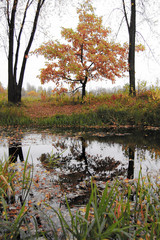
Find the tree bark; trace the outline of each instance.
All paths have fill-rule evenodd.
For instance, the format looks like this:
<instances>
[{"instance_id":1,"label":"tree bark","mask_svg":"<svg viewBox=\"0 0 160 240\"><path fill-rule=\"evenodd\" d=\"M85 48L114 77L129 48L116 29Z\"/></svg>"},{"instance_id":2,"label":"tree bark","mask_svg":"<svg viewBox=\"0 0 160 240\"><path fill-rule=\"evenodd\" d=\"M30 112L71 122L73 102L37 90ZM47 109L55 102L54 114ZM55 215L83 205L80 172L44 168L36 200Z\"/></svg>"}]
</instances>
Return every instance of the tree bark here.
<instances>
[{"instance_id":1,"label":"tree bark","mask_svg":"<svg viewBox=\"0 0 160 240\"><path fill-rule=\"evenodd\" d=\"M129 94L134 96L136 95L135 82L135 43L136 25L136 0L131 0L131 15L129 31L129 56L128 60L129 64L129 70L130 86L130 90Z\"/></svg>"},{"instance_id":2,"label":"tree bark","mask_svg":"<svg viewBox=\"0 0 160 240\"><path fill-rule=\"evenodd\" d=\"M82 82L82 101L86 95L86 86L88 78L86 76L84 82Z\"/></svg>"},{"instance_id":3,"label":"tree bark","mask_svg":"<svg viewBox=\"0 0 160 240\"><path fill-rule=\"evenodd\" d=\"M15 103L15 97L16 83L16 79L14 78L13 67L13 59L14 45L14 41L15 23L15 19L16 13L18 2L18 0L14 0L13 6L12 8L11 19L9 19L9 14L8 16L9 34L9 45L8 62L8 101Z\"/></svg>"}]
</instances>

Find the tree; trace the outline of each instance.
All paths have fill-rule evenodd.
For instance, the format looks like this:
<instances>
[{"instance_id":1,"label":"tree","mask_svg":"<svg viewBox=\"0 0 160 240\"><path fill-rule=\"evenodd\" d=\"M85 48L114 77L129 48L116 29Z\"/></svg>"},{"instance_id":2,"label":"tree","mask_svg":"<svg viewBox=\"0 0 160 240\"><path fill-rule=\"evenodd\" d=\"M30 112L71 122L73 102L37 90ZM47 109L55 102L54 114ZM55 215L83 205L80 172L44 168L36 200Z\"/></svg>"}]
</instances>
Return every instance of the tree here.
<instances>
[{"instance_id":1,"label":"tree","mask_svg":"<svg viewBox=\"0 0 160 240\"><path fill-rule=\"evenodd\" d=\"M37 31L38 22L43 19L41 14L42 10L46 8L47 12L46 16L53 13L54 8L60 7L65 8L68 4L68 0L63 1L43 0L0 0L0 19L1 27L0 29L1 33L0 37L1 41L0 47L4 47L8 60L8 101L13 103L17 103L21 101L22 88L26 66L29 52L31 48L35 35ZM43 25L45 23L45 30L47 27L47 22L43 21ZM43 27L41 23L41 32Z\"/></svg>"},{"instance_id":2,"label":"tree","mask_svg":"<svg viewBox=\"0 0 160 240\"><path fill-rule=\"evenodd\" d=\"M82 87L82 100L85 96L86 86L87 82L94 80L111 79L114 83L116 77L122 77L124 72L127 70L127 47L114 42L109 39L110 30L102 26L102 18L95 15L94 10L89 0L87 0L77 9L77 13L79 17L79 22L75 31L71 28L62 28L61 34L64 39L69 42L67 44L63 44L58 41L50 41L42 45L33 52L39 55L43 55L48 61L46 64L45 68L41 69L40 76L41 83L52 81L57 85L57 87L61 86L65 83L69 84L72 91L75 91Z\"/></svg>"},{"instance_id":3,"label":"tree","mask_svg":"<svg viewBox=\"0 0 160 240\"><path fill-rule=\"evenodd\" d=\"M7 23L8 27L8 79L8 101L12 102L13 103L17 103L21 101L21 93L24 76L28 55L33 41L37 26L39 15L40 17L40 12L45 2L45 0L40 0L36 1L32 0L26 0L22 2L21 0L14 0L12 1L4 0L4 5L6 16ZM24 28L26 24L27 15L31 15L31 12L34 17L33 16L33 21L27 44L25 48L23 54L21 51L20 53L20 48L22 40L22 35ZM18 65L20 54L22 54L21 66L18 70ZM17 70L21 71L20 72L18 77L18 75ZM18 11L21 12L21 17L18 13ZM35 7L35 11L32 7L31 6Z\"/></svg>"},{"instance_id":4,"label":"tree","mask_svg":"<svg viewBox=\"0 0 160 240\"><path fill-rule=\"evenodd\" d=\"M129 91L130 95L136 96L135 83L135 45L136 27L136 0L130 0L131 8L130 23L127 16L125 1L126 0L122 0L123 4L123 6L124 14L127 25L129 36L129 54L128 58L129 68L129 73L130 87Z\"/></svg>"},{"instance_id":5,"label":"tree","mask_svg":"<svg viewBox=\"0 0 160 240\"><path fill-rule=\"evenodd\" d=\"M6 22L7 29L8 46L7 44L8 51L7 53L8 61L8 101L13 103L17 103L21 101L21 95L22 87L24 76L28 55L34 38L41 10L46 0L9 0L11 1L6 0L2 0L1 14L4 13L3 18L4 16L6 21L7 22L2 21L4 26ZM26 46L24 46L23 35L24 31L27 31L25 36Z\"/></svg>"},{"instance_id":6,"label":"tree","mask_svg":"<svg viewBox=\"0 0 160 240\"><path fill-rule=\"evenodd\" d=\"M137 14L136 5L136 0L130 0L130 21L129 21L126 8L127 9L126 5L125 0L122 0L123 8L124 15L128 30L129 38L129 52L128 56L129 74L129 80L130 84L129 93L130 95L135 96L136 95L135 80L136 82L135 73L135 52L144 51L145 47L141 44L137 45L136 42L136 25L137 27L136 18ZM146 21L149 25L150 20L148 16L145 13L145 5L147 1L145 0L140 0L138 6L140 15L144 16L143 17L143 19L141 19L141 23L142 22ZM139 10L142 9L142 12Z\"/></svg>"}]
</instances>

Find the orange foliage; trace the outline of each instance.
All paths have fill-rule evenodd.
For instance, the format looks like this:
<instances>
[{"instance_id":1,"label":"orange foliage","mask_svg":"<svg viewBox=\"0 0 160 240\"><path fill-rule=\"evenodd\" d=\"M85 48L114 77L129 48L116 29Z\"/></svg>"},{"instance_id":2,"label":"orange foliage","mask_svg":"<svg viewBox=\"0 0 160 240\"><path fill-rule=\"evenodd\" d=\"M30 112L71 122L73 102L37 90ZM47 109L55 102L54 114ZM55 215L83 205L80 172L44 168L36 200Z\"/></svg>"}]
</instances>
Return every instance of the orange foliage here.
<instances>
[{"instance_id":1,"label":"orange foliage","mask_svg":"<svg viewBox=\"0 0 160 240\"><path fill-rule=\"evenodd\" d=\"M38 93L32 90L33 91L28 92L27 94L28 96L37 97L38 95Z\"/></svg>"},{"instance_id":2,"label":"orange foliage","mask_svg":"<svg viewBox=\"0 0 160 240\"><path fill-rule=\"evenodd\" d=\"M41 92L41 100L45 101L46 99L46 92L47 91L43 90Z\"/></svg>"},{"instance_id":3,"label":"orange foliage","mask_svg":"<svg viewBox=\"0 0 160 240\"><path fill-rule=\"evenodd\" d=\"M55 88L55 89L52 90L53 94L56 94L61 95L68 92L68 89L66 88L61 87L60 89Z\"/></svg>"},{"instance_id":4,"label":"orange foliage","mask_svg":"<svg viewBox=\"0 0 160 240\"><path fill-rule=\"evenodd\" d=\"M5 93L5 89L3 87L1 83L0 84L0 93Z\"/></svg>"},{"instance_id":5,"label":"orange foliage","mask_svg":"<svg viewBox=\"0 0 160 240\"><path fill-rule=\"evenodd\" d=\"M87 83L88 81L95 80L109 79L114 82L116 77L122 77L128 69L127 59L128 55L128 49L126 45L122 46L119 44L109 40L110 30L102 25L102 18L95 15L94 10L89 0L86 0L77 11L79 18L79 22L75 31L71 28L62 28L61 34L69 44L62 44L58 41L50 41L44 44L33 52L38 55L42 55L49 61L47 62L45 68L41 68L41 72L39 77L42 83L53 81L57 87L61 86L64 82L69 84L70 88L73 90L77 87Z\"/></svg>"},{"instance_id":6,"label":"orange foliage","mask_svg":"<svg viewBox=\"0 0 160 240\"><path fill-rule=\"evenodd\" d=\"M138 52L146 50L145 49L144 45L140 44L135 46L135 51Z\"/></svg>"}]
</instances>

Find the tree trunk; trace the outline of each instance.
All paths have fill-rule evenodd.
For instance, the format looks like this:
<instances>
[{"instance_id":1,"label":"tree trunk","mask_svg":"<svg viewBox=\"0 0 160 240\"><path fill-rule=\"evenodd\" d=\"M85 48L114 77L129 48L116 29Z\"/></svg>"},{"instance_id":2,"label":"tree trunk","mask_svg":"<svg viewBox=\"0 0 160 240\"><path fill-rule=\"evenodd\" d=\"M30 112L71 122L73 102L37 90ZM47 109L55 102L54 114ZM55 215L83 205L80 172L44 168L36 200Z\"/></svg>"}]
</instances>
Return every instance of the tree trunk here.
<instances>
[{"instance_id":1,"label":"tree trunk","mask_svg":"<svg viewBox=\"0 0 160 240\"><path fill-rule=\"evenodd\" d=\"M11 20L9 16L9 11L7 12L8 16L9 37L9 45L8 66L8 101L14 103L22 102L21 101L21 93L23 82L25 70L26 65L29 52L33 41L37 26L38 20L40 13L40 11L45 1L46 0L38 0L37 3L37 7L35 13L33 24L30 36L29 37L28 44L24 52L24 55L22 60L22 64L20 68L20 71L19 80L17 76L18 61L20 45L21 40L21 36L25 22L27 12L29 5L33 3L33 1L29 2L28 0L24 14L23 19L20 30L18 35L17 46L15 57L15 59L14 58L14 42L15 34L14 36L15 30L15 21L18 2L18 0L14 0L14 2L11 14ZM7 5L7 9L9 9L9 5L10 3L8 0Z\"/></svg>"},{"instance_id":2,"label":"tree trunk","mask_svg":"<svg viewBox=\"0 0 160 240\"><path fill-rule=\"evenodd\" d=\"M15 86L14 84L14 87L12 87L8 85L8 102L11 102L15 104L19 102L21 102L21 91L16 84Z\"/></svg>"},{"instance_id":3,"label":"tree trunk","mask_svg":"<svg viewBox=\"0 0 160 240\"><path fill-rule=\"evenodd\" d=\"M16 81L16 77L14 76L13 69L13 63L14 59L13 55L14 51L14 41L15 23L15 18L17 7L18 1L16 0L14 0L11 16L11 18L10 20L8 15L9 34L9 46L8 63L8 101L14 103L16 103L16 98L15 93L17 86Z\"/></svg>"},{"instance_id":4,"label":"tree trunk","mask_svg":"<svg viewBox=\"0 0 160 240\"><path fill-rule=\"evenodd\" d=\"M86 76L84 82L80 82L82 83L82 101L86 95L86 86L88 78Z\"/></svg>"},{"instance_id":5,"label":"tree trunk","mask_svg":"<svg viewBox=\"0 0 160 240\"><path fill-rule=\"evenodd\" d=\"M136 94L135 85L135 43L136 25L136 0L131 0L131 15L129 31L129 56L128 60L129 64L129 71L130 87L129 94L133 96L137 95Z\"/></svg>"},{"instance_id":6,"label":"tree trunk","mask_svg":"<svg viewBox=\"0 0 160 240\"><path fill-rule=\"evenodd\" d=\"M22 87L19 85L17 85L15 77L10 73L8 73L8 102L11 102L15 104L19 102L21 102L21 93ZM8 65L10 65L9 62Z\"/></svg>"},{"instance_id":7,"label":"tree trunk","mask_svg":"<svg viewBox=\"0 0 160 240\"><path fill-rule=\"evenodd\" d=\"M86 86L83 82L82 87L82 100L83 100L86 94L85 88Z\"/></svg>"},{"instance_id":8,"label":"tree trunk","mask_svg":"<svg viewBox=\"0 0 160 240\"><path fill-rule=\"evenodd\" d=\"M128 30L129 36L129 54L128 58L129 70L129 79L130 85L129 94L133 96L137 95L136 94L135 85L135 43L136 25L136 0L131 0L131 12L130 23L129 23L126 10L125 2L126 1L122 0L123 5L124 15L126 22Z\"/></svg>"}]
</instances>

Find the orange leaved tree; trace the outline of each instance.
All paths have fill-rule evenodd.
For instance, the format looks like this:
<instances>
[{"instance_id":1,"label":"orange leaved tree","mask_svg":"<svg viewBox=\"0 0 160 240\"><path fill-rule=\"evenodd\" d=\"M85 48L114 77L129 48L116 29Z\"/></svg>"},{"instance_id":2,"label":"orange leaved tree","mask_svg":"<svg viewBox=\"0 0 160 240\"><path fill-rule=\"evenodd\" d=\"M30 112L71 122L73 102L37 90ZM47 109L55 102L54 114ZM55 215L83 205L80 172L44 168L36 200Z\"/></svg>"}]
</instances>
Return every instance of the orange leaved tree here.
<instances>
[{"instance_id":1,"label":"orange leaved tree","mask_svg":"<svg viewBox=\"0 0 160 240\"><path fill-rule=\"evenodd\" d=\"M82 88L82 100L85 95L87 82L93 80L97 80L109 79L115 82L115 77L122 77L124 72L127 70L127 46L122 46L109 39L110 30L106 28L102 25L102 18L95 15L94 10L89 0L88 0L77 9L77 13L79 17L79 22L75 31L71 28L62 28L61 34L64 39L69 43L67 44L63 44L58 41L50 41L42 45L37 49L33 52L39 55L43 55L48 61L46 64L45 68L42 68L39 76L42 83L53 81L58 87L63 85L63 83L68 83L72 91L76 91L77 89Z\"/></svg>"}]
</instances>

